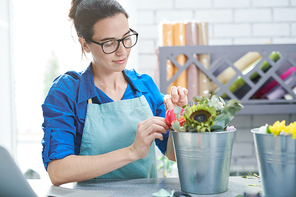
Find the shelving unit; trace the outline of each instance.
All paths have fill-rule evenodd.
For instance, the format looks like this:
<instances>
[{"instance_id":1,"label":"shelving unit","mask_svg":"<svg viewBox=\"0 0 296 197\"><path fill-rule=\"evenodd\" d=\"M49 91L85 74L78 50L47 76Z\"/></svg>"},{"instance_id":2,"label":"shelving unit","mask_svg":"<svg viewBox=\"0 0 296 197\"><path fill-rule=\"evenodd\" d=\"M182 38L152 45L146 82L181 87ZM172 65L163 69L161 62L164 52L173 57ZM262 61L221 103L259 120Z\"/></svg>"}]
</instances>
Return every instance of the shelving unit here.
<instances>
[{"instance_id":1,"label":"shelving unit","mask_svg":"<svg viewBox=\"0 0 296 197\"><path fill-rule=\"evenodd\" d=\"M224 92L228 97L230 99L239 99L245 107L238 113L243 114L296 114L296 96L292 90L293 86L296 82L296 76L291 82L287 84L280 78L280 74L286 69L292 66L296 67L296 44L273 44L271 45L238 45L216 46L186 46L160 47L159 54L160 91L165 94L167 93L167 88L171 83L177 79L179 75L189 67L192 63L198 67L200 71L206 74L208 78L218 86L220 90L216 94L220 97ZM294 98L293 100L277 99L279 100L253 99L252 96L263 86L271 80L276 80L281 87ZM259 52L262 58L251 71L244 75L232 64L241 57L248 52ZM222 69L225 69L230 66L237 74L225 84L222 84L217 78ZM239 96L228 89L238 77L241 77L246 83L245 89L240 89L240 94ZM210 66L207 70L194 56L194 54L210 54ZM171 79L167 80L166 65L169 59L178 69L178 70ZM261 63L266 60L272 67L267 72L263 72L260 68ZM275 62L270 59L269 55L276 50L281 55L279 60ZM182 67L176 60L179 55L185 55L188 59ZM260 78L255 84L249 77L255 72L259 73Z\"/></svg>"}]
</instances>

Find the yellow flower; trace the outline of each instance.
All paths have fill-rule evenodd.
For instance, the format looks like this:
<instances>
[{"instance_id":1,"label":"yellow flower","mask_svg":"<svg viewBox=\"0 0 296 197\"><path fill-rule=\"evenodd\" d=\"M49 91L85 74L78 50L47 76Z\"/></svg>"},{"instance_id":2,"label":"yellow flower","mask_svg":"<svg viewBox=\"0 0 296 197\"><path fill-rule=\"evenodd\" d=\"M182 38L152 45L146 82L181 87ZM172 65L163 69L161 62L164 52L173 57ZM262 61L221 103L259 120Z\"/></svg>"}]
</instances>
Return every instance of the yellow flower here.
<instances>
[{"instance_id":1,"label":"yellow flower","mask_svg":"<svg viewBox=\"0 0 296 197\"><path fill-rule=\"evenodd\" d=\"M295 138L296 140L296 121L291 123L287 126L287 132L291 134L294 140Z\"/></svg>"},{"instance_id":2,"label":"yellow flower","mask_svg":"<svg viewBox=\"0 0 296 197\"><path fill-rule=\"evenodd\" d=\"M274 133L274 137L280 134L281 131L283 131L287 132L287 129L285 124L285 120L281 121L283 122L276 121L272 126L269 126L270 131L273 135Z\"/></svg>"}]
</instances>

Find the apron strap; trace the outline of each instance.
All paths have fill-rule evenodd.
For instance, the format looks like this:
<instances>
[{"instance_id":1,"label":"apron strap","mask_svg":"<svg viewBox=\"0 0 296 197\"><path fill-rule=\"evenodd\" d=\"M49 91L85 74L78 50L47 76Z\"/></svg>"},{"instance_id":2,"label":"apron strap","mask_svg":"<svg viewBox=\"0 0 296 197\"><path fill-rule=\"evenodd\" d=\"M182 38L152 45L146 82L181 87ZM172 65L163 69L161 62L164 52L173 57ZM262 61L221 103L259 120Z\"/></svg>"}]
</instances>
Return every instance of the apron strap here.
<instances>
[{"instance_id":1,"label":"apron strap","mask_svg":"<svg viewBox=\"0 0 296 197\"><path fill-rule=\"evenodd\" d=\"M92 104L92 98L91 98L89 99L88 100L88 104Z\"/></svg>"}]
</instances>

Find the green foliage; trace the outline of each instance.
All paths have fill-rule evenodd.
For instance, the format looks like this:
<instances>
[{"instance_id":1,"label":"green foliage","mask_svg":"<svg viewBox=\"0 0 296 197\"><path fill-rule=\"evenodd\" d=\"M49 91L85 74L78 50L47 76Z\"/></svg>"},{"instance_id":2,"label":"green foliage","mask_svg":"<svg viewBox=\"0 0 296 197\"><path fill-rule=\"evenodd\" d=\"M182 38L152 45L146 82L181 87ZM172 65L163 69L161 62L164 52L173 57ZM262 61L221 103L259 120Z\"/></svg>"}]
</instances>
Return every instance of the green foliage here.
<instances>
[{"instance_id":1,"label":"green foliage","mask_svg":"<svg viewBox=\"0 0 296 197\"><path fill-rule=\"evenodd\" d=\"M172 125L173 130L178 131L186 131L184 127L181 127L179 122L177 121L175 121Z\"/></svg>"},{"instance_id":2,"label":"green foliage","mask_svg":"<svg viewBox=\"0 0 296 197\"><path fill-rule=\"evenodd\" d=\"M218 131L225 130L230 121L236 116L234 115L244 107L241 102L234 99L230 100L226 103L222 98L215 95L211 95L210 94L203 96L196 96L192 99L194 101L192 105L187 107L184 112L184 117L186 122L184 124L184 128L190 132L194 132ZM177 131L183 130L177 120L173 125L173 129ZM178 114L180 108L176 107L174 113ZM207 121L198 121L202 118Z\"/></svg>"},{"instance_id":3,"label":"green foliage","mask_svg":"<svg viewBox=\"0 0 296 197\"><path fill-rule=\"evenodd\" d=\"M247 172L246 171L247 175L240 176L243 178L252 178L257 177L255 178L260 178L258 174L254 173L253 176L251 173Z\"/></svg>"},{"instance_id":4,"label":"green foliage","mask_svg":"<svg viewBox=\"0 0 296 197\"><path fill-rule=\"evenodd\" d=\"M167 173L171 173L172 171L172 167L176 162L170 160L166 157L163 155L161 155L157 157L157 161L160 161L160 163L157 167L157 170L163 169L164 173L164 178L167 178Z\"/></svg>"},{"instance_id":5,"label":"green foliage","mask_svg":"<svg viewBox=\"0 0 296 197\"><path fill-rule=\"evenodd\" d=\"M216 129L222 129L224 130L230 121L234 118L236 113L241 110L242 107L243 109L243 105L238 101L233 99L229 101L228 101L219 111L218 115L213 126Z\"/></svg>"},{"instance_id":6,"label":"green foliage","mask_svg":"<svg viewBox=\"0 0 296 197\"><path fill-rule=\"evenodd\" d=\"M271 134L270 127L271 126L267 126L267 133Z\"/></svg>"}]
</instances>

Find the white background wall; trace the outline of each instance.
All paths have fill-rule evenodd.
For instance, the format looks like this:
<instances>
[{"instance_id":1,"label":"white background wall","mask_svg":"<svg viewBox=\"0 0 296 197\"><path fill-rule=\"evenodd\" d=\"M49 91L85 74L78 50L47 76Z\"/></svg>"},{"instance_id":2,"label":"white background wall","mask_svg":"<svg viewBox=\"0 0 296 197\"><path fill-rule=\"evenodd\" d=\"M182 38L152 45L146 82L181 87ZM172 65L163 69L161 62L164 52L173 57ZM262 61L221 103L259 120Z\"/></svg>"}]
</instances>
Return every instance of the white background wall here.
<instances>
[{"instance_id":1,"label":"white background wall","mask_svg":"<svg viewBox=\"0 0 296 197\"><path fill-rule=\"evenodd\" d=\"M15 155L16 147L16 143L15 138L16 134L15 113L15 108L14 87L14 80L12 56L11 34L12 30L11 19L11 11L10 7L11 5L9 0L0 0L0 62L0 122L0 145L6 148L13 155Z\"/></svg>"},{"instance_id":2,"label":"white background wall","mask_svg":"<svg viewBox=\"0 0 296 197\"><path fill-rule=\"evenodd\" d=\"M254 44L261 44L268 40L275 44L282 43L296 43L296 0L148 0L138 0L138 24L136 29L139 33L139 71L143 73L153 74L153 69L157 62L157 58L154 53L158 45L158 24L165 19L169 21L184 21L188 20L207 21L209 24L209 45Z\"/></svg>"}]
</instances>

